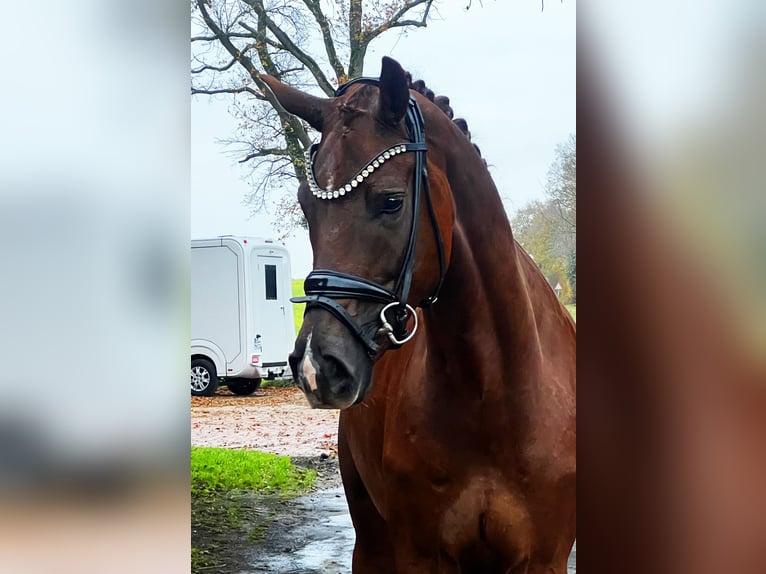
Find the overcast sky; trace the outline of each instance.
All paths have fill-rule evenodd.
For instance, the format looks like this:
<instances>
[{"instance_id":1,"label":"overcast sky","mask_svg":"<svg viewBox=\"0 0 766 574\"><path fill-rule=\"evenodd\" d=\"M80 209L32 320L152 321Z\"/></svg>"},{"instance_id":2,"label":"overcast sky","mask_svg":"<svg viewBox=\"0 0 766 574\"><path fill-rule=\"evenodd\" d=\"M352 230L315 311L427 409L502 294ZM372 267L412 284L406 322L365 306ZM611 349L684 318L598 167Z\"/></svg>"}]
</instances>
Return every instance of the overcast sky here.
<instances>
[{"instance_id":1,"label":"overcast sky","mask_svg":"<svg viewBox=\"0 0 766 574\"><path fill-rule=\"evenodd\" d=\"M512 213L529 201L543 196L543 184L557 144L576 131L576 2L548 0L543 11L538 0L512 1L474 0L470 11L463 10L468 1L450 0L436 4L438 11L427 27L404 34L387 32L371 45L365 63L365 76L379 75L381 57L387 55L396 59L417 78L422 78L435 93L448 96L456 115L467 120L475 143L481 148L508 212ZM194 96L192 102L191 162L191 236L197 238L228 234L262 236L272 236L271 215L263 214L251 218L242 200L249 188L242 178L246 172L218 141L234 134L235 121L228 113L228 99ZM292 259L292 275L296 278L305 276L311 270L311 251L306 232L298 232L287 243Z\"/></svg>"}]
</instances>

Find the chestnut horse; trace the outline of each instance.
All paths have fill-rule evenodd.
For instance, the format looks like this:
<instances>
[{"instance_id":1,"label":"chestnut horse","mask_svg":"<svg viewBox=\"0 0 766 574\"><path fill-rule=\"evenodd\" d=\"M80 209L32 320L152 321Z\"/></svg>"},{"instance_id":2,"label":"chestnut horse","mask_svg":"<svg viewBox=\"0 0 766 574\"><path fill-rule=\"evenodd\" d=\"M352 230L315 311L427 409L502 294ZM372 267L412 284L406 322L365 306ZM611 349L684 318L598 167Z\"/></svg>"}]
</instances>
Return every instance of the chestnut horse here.
<instances>
[{"instance_id":1,"label":"chestnut horse","mask_svg":"<svg viewBox=\"0 0 766 574\"><path fill-rule=\"evenodd\" d=\"M396 61L383 57L381 78L348 82L329 100L308 95L267 76L262 77L284 108L307 122L323 135L307 157L307 181L301 183L298 198L308 222L315 267L305 282L307 311L290 360L292 372L312 407L341 409L339 431L340 470L356 536L353 573L564 573L575 535L575 326L535 264L514 240L501 200L481 156L457 124L427 97L410 89L406 74Z\"/></svg>"}]
</instances>

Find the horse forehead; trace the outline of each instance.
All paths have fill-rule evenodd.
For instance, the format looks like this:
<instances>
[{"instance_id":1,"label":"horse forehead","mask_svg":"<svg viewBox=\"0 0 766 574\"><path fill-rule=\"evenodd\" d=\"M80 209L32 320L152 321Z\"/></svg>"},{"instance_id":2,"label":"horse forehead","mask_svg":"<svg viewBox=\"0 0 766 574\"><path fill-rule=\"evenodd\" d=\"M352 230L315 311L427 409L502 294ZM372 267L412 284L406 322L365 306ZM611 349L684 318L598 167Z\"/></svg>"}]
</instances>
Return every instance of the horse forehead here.
<instances>
[{"instance_id":1,"label":"horse forehead","mask_svg":"<svg viewBox=\"0 0 766 574\"><path fill-rule=\"evenodd\" d=\"M327 126L323 134L323 143L317 155L315 167L320 173L335 172L342 172L349 177L353 176L356 171L362 168L364 163L386 146L375 133L374 119L360 116L342 121L336 121ZM351 168L354 173L344 173Z\"/></svg>"},{"instance_id":2,"label":"horse forehead","mask_svg":"<svg viewBox=\"0 0 766 574\"><path fill-rule=\"evenodd\" d=\"M372 133L375 127L375 120L372 113L366 108L360 107L345 102L341 102L336 105L336 111L331 117L325 127L325 134L333 133L343 137L353 134L357 135L362 134L366 135ZM361 139L369 139L366 137Z\"/></svg>"},{"instance_id":3,"label":"horse forehead","mask_svg":"<svg viewBox=\"0 0 766 574\"><path fill-rule=\"evenodd\" d=\"M353 86L341 96L335 99L334 106L334 113L328 118L329 122L325 124L325 130L346 132L359 129L371 129L374 125L374 111L376 107L377 97L377 89L367 85Z\"/></svg>"},{"instance_id":4,"label":"horse forehead","mask_svg":"<svg viewBox=\"0 0 766 574\"><path fill-rule=\"evenodd\" d=\"M362 167L362 163L368 159L368 155L375 152L370 150L374 145L370 145L369 138L351 135L345 126L340 125L323 135L324 142L316 157L314 168L317 173L324 177L342 177L351 178ZM342 182L332 182L340 184Z\"/></svg>"},{"instance_id":5,"label":"horse forehead","mask_svg":"<svg viewBox=\"0 0 766 574\"><path fill-rule=\"evenodd\" d=\"M337 108L340 110L351 111L368 111L372 109L377 100L378 88L369 84L359 84L349 88L342 96L336 99Z\"/></svg>"}]
</instances>

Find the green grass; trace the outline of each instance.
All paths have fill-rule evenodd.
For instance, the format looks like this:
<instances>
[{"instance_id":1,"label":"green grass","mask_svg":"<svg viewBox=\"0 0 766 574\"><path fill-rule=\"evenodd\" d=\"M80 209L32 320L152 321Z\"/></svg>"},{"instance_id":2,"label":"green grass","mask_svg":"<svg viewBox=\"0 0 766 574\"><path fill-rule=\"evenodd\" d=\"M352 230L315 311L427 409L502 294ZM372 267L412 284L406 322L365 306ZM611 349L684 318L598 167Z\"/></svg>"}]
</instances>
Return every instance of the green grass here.
<instances>
[{"instance_id":1,"label":"green grass","mask_svg":"<svg viewBox=\"0 0 766 574\"><path fill-rule=\"evenodd\" d=\"M576 322L576 304L568 304L564 306L566 307L566 308L569 312L575 322Z\"/></svg>"},{"instance_id":2,"label":"green grass","mask_svg":"<svg viewBox=\"0 0 766 574\"><path fill-rule=\"evenodd\" d=\"M288 388L296 386L292 377L284 377L282 378L275 378L271 380L267 379L263 379L261 385L260 389L279 388Z\"/></svg>"},{"instance_id":3,"label":"green grass","mask_svg":"<svg viewBox=\"0 0 766 574\"><path fill-rule=\"evenodd\" d=\"M202 572L208 570L212 570L221 566L220 562L215 559L211 550L197 547L192 547L191 552L191 572L193 573Z\"/></svg>"},{"instance_id":4,"label":"green grass","mask_svg":"<svg viewBox=\"0 0 766 574\"><path fill-rule=\"evenodd\" d=\"M273 512L264 513L258 501L285 499L309 490L316 480L316 471L294 467L289 458L256 451L202 447L191 447L191 517L192 527L191 574L201 574L213 571L222 572L240 571L242 551L237 540L260 541L264 539L273 517Z\"/></svg>"},{"instance_id":5,"label":"green grass","mask_svg":"<svg viewBox=\"0 0 766 574\"><path fill-rule=\"evenodd\" d=\"M302 326L305 304L293 304L293 310L295 326L296 327L296 336ZM303 289L304 279L292 279L292 297L299 297L305 294Z\"/></svg>"},{"instance_id":6,"label":"green grass","mask_svg":"<svg viewBox=\"0 0 766 574\"><path fill-rule=\"evenodd\" d=\"M290 496L310 489L316 478L316 471L295 468L287 456L279 456L252 450L239 450L205 447L191 447L191 480L192 494L201 494L234 490L249 490L278 493L285 496Z\"/></svg>"}]
</instances>

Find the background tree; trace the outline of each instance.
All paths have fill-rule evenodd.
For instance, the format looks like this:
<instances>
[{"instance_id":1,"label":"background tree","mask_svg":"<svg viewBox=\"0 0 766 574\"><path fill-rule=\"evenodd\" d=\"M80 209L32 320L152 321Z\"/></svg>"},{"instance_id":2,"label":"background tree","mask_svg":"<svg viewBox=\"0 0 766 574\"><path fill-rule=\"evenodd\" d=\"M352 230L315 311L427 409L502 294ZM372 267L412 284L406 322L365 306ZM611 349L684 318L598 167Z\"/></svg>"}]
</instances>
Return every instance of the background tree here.
<instances>
[{"instance_id":1,"label":"background tree","mask_svg":"<svg viewBox=\"0 0 766 574\"><path fill-rule=\"evenodd\" d=\"M305 180L304 152L312 144L311 129L306 123L285 111L260 79L260 73L269 74L289 84L319 95L331 96L337 86L348 78L363 75L365 55L372 41L387 31L398 28L404 30L427 26L433 0L192 0L192 26L195 34L192 38L192 94L232 94L231 111L239 120L236 134L225 142L249 169L247 173L252 190L245 199L252 211L259 211L270 199L276 203L277 216L283 233L304 222L294 197L295 179ZM268 195L270 191L290 179L290 193L276 199Z\"/></svg>"},{"instance_id":2,"label":"background tree","mask_svg":"<svg viewBox=\"0 0 766 574\"><path fill-rule=\"evenodd\" d=\"M511 220L511 225L516 239L534 259L553 288L558 283L562 285L561 298L563 302L576 302L576 137L572 134L564 143L557 146L554 160L549 169L545 190L547 198L545 201L532 201L517 211Z\"/></svg>"},{"instance_id":3,"label":"background tree","mask_svg":"<svg viewBox=\"0 0 766 574\"><path fill-rule=\"evenodd\" d=\"M544 202L540 201L532 201L518 211L511 220L511 224L515 238L533 258L553 288L558 283L562 285L561 300L567 303L572 297L572 291L567 273L568 254L570 250L566 242L561 241L562 237L558 232L556 219L557 209L550 200Z\"/></svg>"},{"instance_id":4,"label":"background tree","mask_svg":"<svg viewBox=\"0 0 766 574\"><path fill-rule=\"evenodd\" d=\"M576 236L576 134L570 134L566 141L560 144L556 148L554 161L548 171L545 188L546 194L558 211L557 223L561 232Z\"/></svg>"},{"instance_id":5,"label":"background tree","mask_svg":"<svg viewBox=\"0 0 766 574\"><path fill-rule=\"evenodd\" d=\"M570 254L568 262L567 276L572 290L571 302L576 304L576 250L573 250Z\"/></svg>"}]
</instances>

